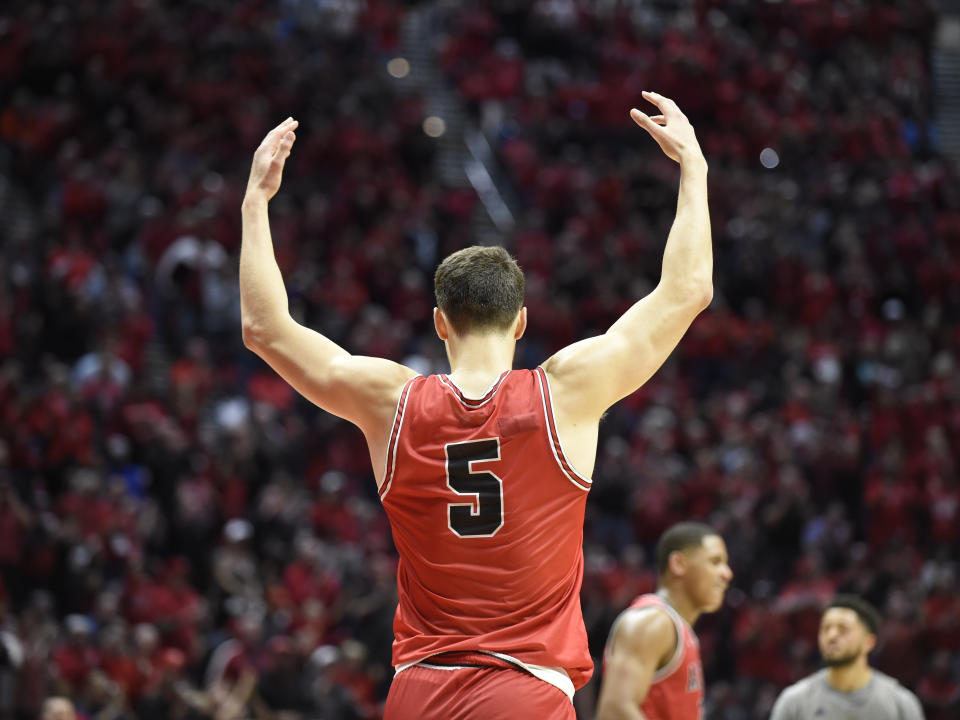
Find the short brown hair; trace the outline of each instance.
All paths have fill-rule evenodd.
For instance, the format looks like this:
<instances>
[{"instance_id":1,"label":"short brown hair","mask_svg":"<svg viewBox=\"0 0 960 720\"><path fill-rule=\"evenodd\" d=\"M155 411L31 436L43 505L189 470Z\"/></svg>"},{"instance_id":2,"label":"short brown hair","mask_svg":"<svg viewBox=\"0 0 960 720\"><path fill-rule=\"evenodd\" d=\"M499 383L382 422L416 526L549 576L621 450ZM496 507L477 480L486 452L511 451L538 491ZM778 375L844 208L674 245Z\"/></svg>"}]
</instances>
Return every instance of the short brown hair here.
<instances>
[{"instance_id":1,"label":"short brown hair","mask_svg":"<svg viewBox=\"0 0 960 720\"><path fill-rule=\"evenodd\" d=\"M444 260L437 269L434 277L437 306L445 315L458 333L481 332L494 330L503 331L508 329L523 305L524 291L524 274L511 255L502 247L471 246L453 253Z\"/></svg>"}]
</instances>

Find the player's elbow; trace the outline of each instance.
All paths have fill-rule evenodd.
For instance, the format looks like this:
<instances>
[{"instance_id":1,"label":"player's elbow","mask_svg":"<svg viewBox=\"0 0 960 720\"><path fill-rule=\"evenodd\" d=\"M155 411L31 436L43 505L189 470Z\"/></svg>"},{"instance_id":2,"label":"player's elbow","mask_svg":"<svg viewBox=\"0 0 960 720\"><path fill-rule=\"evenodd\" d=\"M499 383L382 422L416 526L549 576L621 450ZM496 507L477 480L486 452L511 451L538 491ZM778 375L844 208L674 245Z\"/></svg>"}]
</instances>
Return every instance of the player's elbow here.
<instances>
[{"instance_id":1,"label":"player's elbow","mask_svg":"<svg viewBox=\"0 0 960 720\"><path fill-rule=\"evenodd\" d=\"M262 318L258 318L243 314L241 323L242 339L245 347L259 355L270 346L277 334L277 322L267 322Z\"/></svg>"},{"instance_id":2,"label":"player's elbow","mask_svg":"<svg viewBox=\"0 0 960 720\"><path fill-rule=\"evenodd\" d=\"M263 334L263 329L261 325L247 318L244 318L241 325L243 343L246 348L256 353L260 347L262 347L263 342L262 338Z\"/></svg>"},{"instance_id":3,"label":"player's elbow","mask_svg":"<svg viewBox=\"0 0 960 720\"><path fill-rule=\"evenodd\" d=\"M712 280L709 279L695 284L691 292L693 304L698 313L706 309L712 301L714 292Z\"/></svg>"},{"instance_id":4,"label":"player's elbow","mask_svg":"<svg viewBox=\"0 0 960 720\"><path fill-rule=\"evenodd\" d=\"M245 311L241 307L241 325L242 337L245 347L262 356L263 352L271 349L285 334L289 323L291 319L289 314L278 312L267 313L256 311Z\"/></svg>"},{"instance_id":5,"label":"player's elbow","mask_svg":"<svg viewBox=\"0 0 960 720\"><path fill-rule=\"evenodd\" d=\"M713 300L713 285L711 280L708 278L700 280L689 280L672 287L671 295L675 304L689 314L691 320L708 307Z\"/></svg>"},{"instance_id":6,"label":"player's elbow","mask_svg":"<svg viewBox=\"0 0 960 720\"><path fill-rule=\"evenodd\" d=\"M691 319L708 307L713 298L713 286L712 279L708 276L703 277L685 278L665 277L661 279L661 284L658 288L675 308L690 313Z\"/></svg>"},{"instance_id":7,"label":"player's elbow","mask_svg":"<svg viewBox=\"0 0 960 720\"><path fill-rule=\"evenodd\" d=\"M677 295L679 301L691 312L694 317L707 308L713 300L713 285L711 277L703 277L701 278L692 278L684 282Z\"/></svg>"}]
</instances>

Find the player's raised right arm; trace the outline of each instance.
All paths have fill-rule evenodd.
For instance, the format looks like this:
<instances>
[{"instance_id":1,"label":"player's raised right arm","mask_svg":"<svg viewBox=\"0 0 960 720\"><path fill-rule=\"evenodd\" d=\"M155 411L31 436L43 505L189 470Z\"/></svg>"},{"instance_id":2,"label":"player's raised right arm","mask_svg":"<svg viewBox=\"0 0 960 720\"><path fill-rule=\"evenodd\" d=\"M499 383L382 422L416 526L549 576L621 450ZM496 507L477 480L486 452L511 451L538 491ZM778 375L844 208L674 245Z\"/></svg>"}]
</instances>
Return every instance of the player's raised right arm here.
<instances>
[{"instance_id":1,"label":"player's raised right arm","mask_svg":"<svg viewBox=\"0 0 960 720\"><path fill-rule=\"evenodd\" d=\"M681 175L676 216L665 246L660 281L654 290L631 307L602 335L587 339L562 349L544 364L554 386L556 399L563 402L565 414L574 419L596 419L614 403L633 392L649 379L668 357L696 317L712 300L712 245L707 193L707 164L690 123L673 101L655 93L644 92L643 96L660 110L661 114L651 117L635 109L631 111L631 118L652 136L668 156L681 165Z\"/></svg>"},{"instance_id":2,"label":"player's raised right arm","mask_svg":"<svg viewBox=\"0 0 960 720\"><path fill-rule=\"evenodd\" d=\"M268 133L254 155L250 177L242 207L242 239L240 263L241 316L244 344L264 360L296 390L322 408L356 424L364 431L374 453L381 439L379 435L388 430L402 385L416 373L408 368L386 359L352 355L330 339L297 323L290 315L284 282L275 258L268 216L268 203L279 189L285 162L294 144L297 122L290 118Z\"/></svg>"}]
</instances>

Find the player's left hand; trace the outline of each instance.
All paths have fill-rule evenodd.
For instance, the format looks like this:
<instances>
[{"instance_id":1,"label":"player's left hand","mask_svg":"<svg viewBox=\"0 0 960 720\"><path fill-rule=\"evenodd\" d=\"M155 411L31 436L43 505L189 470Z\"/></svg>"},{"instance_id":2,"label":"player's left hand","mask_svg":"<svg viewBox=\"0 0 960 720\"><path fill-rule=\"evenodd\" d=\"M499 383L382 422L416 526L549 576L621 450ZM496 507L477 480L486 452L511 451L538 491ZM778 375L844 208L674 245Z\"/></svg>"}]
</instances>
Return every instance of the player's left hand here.
<instances>
[{"instance_id":1,"label":"player's left hand","mask_svg":"<svg viewBox=\"0 0 960 720\"><path fill-rule=\"evenodd\" d=\"M654 92L642 91L643 98L658 108L661 114L651 117L635 108L630 111L630 115L634 122L648 132L660 146L666 155L682 165L689 161L703 161L703 156L693 128L687 118L673 100Z\"/></svg>"},{"instance_id":2,"label":"player's left hand","mask_svg":"<svg viewBox=\"0 0 960 720\"><path fill-rule=\"evenodd\" d=\"M246 193L247 198L253 197L269 201L279 189L285 162L291 151L296 138L295 133L299 121L289 118L268 133L255 152Z\"/></svg>"}]
</instances>

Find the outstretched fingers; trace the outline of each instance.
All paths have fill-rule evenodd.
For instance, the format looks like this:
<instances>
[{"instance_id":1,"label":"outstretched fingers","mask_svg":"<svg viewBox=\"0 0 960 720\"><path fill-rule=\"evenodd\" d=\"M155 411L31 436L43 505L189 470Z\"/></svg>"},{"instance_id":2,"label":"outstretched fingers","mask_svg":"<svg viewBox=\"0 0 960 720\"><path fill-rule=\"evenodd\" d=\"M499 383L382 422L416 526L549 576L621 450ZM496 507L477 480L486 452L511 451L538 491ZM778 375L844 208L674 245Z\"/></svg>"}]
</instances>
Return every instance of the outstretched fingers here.
<instances>
[{"instance_id":1,"label":"outstretched fingers","mask_svg":"<svg viewBox=\"0 0 960 720\"><path fill-rule=\"evenodd\" d=\"M656 106L664 116L668 117L673 114L682 114L676 103L671 99L651 91L642 91L641 95L646 100Z\"/></svg>"},{"instance_id":2,"label":"outstretched fingers","mask_svg":"<svg viewBox=\"0 0 960 720\"><path fill-rule=\"evenodd\" d=\"M298 122L291 117L289 117L269 132L261 143L261 147L268 149L271 155L276 155L282 139L290 132L296 129Z\"/></svg>"},{"instance_id":3,"label":"outstretched fingers","mask_svg":"<svg viewBox=\"0 0 960 720\"><path fill-rule=\"evenodd\" d=\"M694 131L689 121L673 100L654 92L642 91L643 98L658 108L661 113L650 116L635 108L630 111L631 118L651 135L667 156L680 163L684 155L703 158Z\"/></svg>"},{"instance_id":4,"label":"outstretched fingers","mask_svg":"<svg viewBox=\"0 0 960 720\"><path fill-rule=\"evenodd\" d=\"M299 122L290 117L268 132L254 154L247 189L248 194L269 201L279 189L286 160L290 155L296 136L295 132Z\"/></svg>"},{"instance_id":5,"label":"outstretched fingers","mask_svg":"<svg viewBox=\"0 0 960 720\"><path fill-rule=\"evenodd\" d=\"M634 122L655 137L661 132L660 128L666 124L665 116L659 115L652 117L635 108L630 110L630 115Z\"/></svg>"},{"instance_id":6,"label":"outstretched fingers","mask_svg":"<svg viewBox=\"0 0 960 720\"><path fill-rule=\"evenodd\" d=\"M298 126L298 121L290 117L289 117L269 132L268 137L274 136L278 137L281 136L287 132L294 129Z\"/></svg>"}]
</instances>

